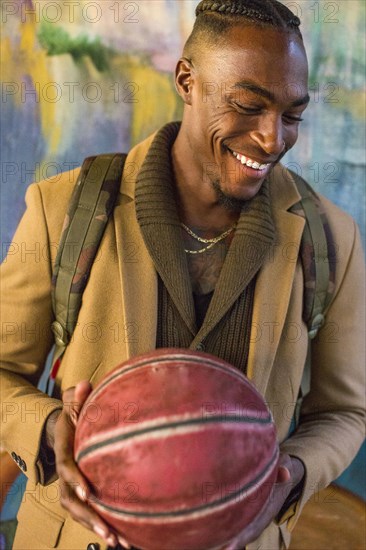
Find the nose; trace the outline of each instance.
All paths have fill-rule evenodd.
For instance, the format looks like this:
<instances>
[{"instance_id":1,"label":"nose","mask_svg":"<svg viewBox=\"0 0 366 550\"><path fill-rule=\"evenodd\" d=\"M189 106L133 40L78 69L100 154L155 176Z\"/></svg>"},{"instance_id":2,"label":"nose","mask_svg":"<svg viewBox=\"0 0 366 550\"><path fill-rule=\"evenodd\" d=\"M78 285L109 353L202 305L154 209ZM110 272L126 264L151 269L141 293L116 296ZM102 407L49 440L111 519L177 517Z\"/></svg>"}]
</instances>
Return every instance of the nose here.
<instances>
[{"instance_id":1,"label":"nose","mask_svg":"<svg viewBox=\"0 0 366 550\"><path fill-rule=\"evenodd\" d=\"M251 137L256 144L269 156L277 157L285 150L284 132L282 118L274 114L266 114L259 118L257 128L251 132Z\"/></svg>"}]
</instances>

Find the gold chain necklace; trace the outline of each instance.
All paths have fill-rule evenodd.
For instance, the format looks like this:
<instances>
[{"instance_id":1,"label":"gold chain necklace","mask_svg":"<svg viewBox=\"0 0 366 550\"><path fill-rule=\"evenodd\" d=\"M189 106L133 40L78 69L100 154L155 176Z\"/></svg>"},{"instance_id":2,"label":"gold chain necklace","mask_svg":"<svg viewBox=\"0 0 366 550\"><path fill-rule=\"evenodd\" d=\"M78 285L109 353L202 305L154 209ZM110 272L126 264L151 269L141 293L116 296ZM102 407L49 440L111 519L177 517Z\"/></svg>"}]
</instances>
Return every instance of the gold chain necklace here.
<instances>
[{"instance_id":1,"label":"gold chain necklace","mask_svg":"<svg viewBox=\"0 0 366 550\"><path fill-rule=\"evenodd\" d=\"M227 236L236 228L236 224L217 237L210 239L206 239L199 236L194 233L191 229L181 222L182 228L192 237L202 243L209 245L199 250L194 250L184 249L185 252L191 254L200 254L208 250Z\"/></svg>"}]
</instances>

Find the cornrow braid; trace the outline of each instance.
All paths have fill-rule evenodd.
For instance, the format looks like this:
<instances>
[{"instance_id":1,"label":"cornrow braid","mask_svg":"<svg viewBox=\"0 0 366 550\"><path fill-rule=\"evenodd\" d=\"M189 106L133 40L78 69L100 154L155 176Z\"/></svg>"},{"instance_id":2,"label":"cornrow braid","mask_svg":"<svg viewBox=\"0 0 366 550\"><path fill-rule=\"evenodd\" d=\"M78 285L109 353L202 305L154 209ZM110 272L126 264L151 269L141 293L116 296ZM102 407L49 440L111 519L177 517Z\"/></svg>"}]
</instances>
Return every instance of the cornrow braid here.
<instances>
[{"instance_id":1,"label":"cornrow braid","mask_svg":"<svg viewBox=\"0 0 366 550\"><path fill-rule=\"evenodd\" d=\"M242 16L254 21L264 22L277 27L299 28L300 24L300 19L296 16L283 4L275 0L202 0L196 8L196 16L206 13L217 13L223 15L231 15Z\"/></svg>"},{"instance_id":2,"label":"cornrow braid","mask_svg":"<svg viewBox=\"0 0 366 550\"><path fill-rule=\"evenodd\" d=\"M296 33L301 39L300 24L300 19L294 14L283 4L277 0L202 0L196 8L196 20L191 34L187 41L183 53L187 58L191 58L199 49L199 45L204 43L208 48L218 44L220 41L225 39L225 33L231 28L238 25L253 25L265 28L271 27L282 31Z\"/></svg>"}]
</instances>

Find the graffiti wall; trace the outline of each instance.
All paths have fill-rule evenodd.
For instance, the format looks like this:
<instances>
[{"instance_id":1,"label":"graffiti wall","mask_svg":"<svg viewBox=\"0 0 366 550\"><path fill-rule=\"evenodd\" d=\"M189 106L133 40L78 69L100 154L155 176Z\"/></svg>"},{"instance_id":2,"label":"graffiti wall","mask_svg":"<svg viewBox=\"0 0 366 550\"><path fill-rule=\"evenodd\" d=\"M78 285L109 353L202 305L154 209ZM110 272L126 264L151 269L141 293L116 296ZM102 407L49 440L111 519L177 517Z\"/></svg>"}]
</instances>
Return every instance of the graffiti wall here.
<instances>
[{"instance_id":1,"label":"graffiti wall","mask_svg":"<svg viewBox=\"0 0 366 550\"><path fill-rule=\"evenodd\" d=\"M196 1L190 0L76 0L2 0L1 10L1 85L2 89L1 110L2 133L1 148L1 215L2 253L6 250L24 208L24 193L30 182L52 176L79 165L86 156L100 152L125 151L166 122L180 118L183 106L175 93L172 74L192 25ZM284 163L308 179L311 184L355 217L364 236L365 206L365 144L364 137L365 75L364 38L365 3L360 0L297 0L284 2L304 21L302 27L311 69L310 86L311 104L306 113L297 145L284 159ZM361 469L357 465L345 475L346 484L359 489L358 477Z\"/></svg>"},{"instance_id":2,"label":"graffiti wall","mask_svg":"<svg viewBox=\"0 0 366 550\"><path fill-rule=\"evenodd\" d=\"M1 225L4 243L10 239L23 208L23 193L31 181L53 175L79 164L86 155L107 151L126 150L167 121L180 118L182 105L174 90L172 73L193 22L196 2L192 0L141 0L131 1L101 0L97 1L81 0L3 0L2 5L2 33L1 44L2 74L2 132ZM318 189L348 211L364 226L365 207L363 199L364 185L365 148L363 127L365 98L363 40L365 5L361 0L316 1L312 0L286 1L286 4L303 19L303 32L311 66L310 89L312 102L307 112L298 144L285 159L285 164L302 174Z\"/></svg>"}]
</instances>

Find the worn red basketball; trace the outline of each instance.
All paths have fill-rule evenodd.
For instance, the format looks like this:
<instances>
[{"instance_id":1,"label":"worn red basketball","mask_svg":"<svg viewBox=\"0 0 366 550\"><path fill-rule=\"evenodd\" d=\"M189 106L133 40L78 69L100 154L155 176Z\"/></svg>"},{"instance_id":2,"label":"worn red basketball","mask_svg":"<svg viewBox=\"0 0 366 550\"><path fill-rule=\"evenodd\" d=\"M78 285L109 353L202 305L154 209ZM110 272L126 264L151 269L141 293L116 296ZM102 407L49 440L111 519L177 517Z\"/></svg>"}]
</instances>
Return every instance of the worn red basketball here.
<instances>
[{"instance_id":1,"label":"worn red basketball","mask_svg":"<svg viewBox=\"0 0 366 550\"><path fill-rule=\"evenodd\" d=\"M132 545L145 550L205 550L218 547L233 538L257 516L266 502L276 476L279 455L275 429L271 415L262 397L244 375L224 361L205 353L178 349L159 350L131 359L115 369L95 388L82 409L76 431L75 457L80 469L95 489L90 503L108 523L125 536Z\"/></svg>"}]
</instances>

